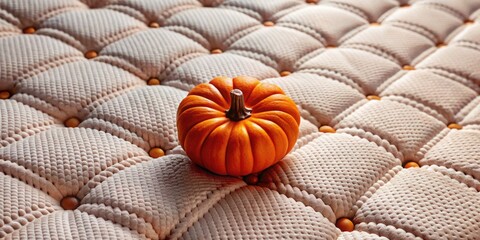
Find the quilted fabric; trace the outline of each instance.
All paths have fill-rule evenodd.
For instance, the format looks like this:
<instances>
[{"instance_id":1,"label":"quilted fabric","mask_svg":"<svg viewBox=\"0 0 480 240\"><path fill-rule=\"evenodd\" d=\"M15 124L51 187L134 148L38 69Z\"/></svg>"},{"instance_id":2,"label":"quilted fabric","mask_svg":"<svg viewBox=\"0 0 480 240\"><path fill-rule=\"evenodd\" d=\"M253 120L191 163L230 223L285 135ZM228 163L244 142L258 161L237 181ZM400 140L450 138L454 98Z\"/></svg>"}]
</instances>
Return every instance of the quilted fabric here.
<instances>
[{"instance_id":1,"label":"quilted fabric","mask_svg":"<svg viewBox=\"0 0 480 240\"><path fill-rule=\"evenodd\" d=\"M268 0L0 0L0 239L340 239L480 239L480 6L480 0ZM176 109L190 89L219 75L229 76L248 75L280 86L297 104L302 116L299 137L294 149L280 162L254 177L237 178L214 175L192 164L177 142ZM351 219L355 228L349 232L336 223L339 218ZM414 162L421 168L408 168Z\"/></svg>"}]
</instances>

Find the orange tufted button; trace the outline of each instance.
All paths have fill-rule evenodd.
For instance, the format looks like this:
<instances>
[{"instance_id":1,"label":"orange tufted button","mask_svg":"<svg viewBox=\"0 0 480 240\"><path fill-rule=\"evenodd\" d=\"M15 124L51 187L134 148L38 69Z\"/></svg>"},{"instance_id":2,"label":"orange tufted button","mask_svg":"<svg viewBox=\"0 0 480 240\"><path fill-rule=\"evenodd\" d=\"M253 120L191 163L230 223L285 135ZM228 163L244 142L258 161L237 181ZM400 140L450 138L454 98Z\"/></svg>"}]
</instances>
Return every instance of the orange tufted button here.
<instances>
[{"instance_id":1,"label":"orange tufted button","mask_svg":"<svg viewBox=\"0 0 480 240\"><path fill-rule=\"evenodd\" d=\"M325 133L335 133L336 131L333 127L326 125L324 125L320 127L319 130L320 132Z\"/></svg>"},{"instance_id":2,"label":"orange tufted button","mask_svg":"<svg viewBox=\"0 0 480 240\"><path fill-rule=\"evenodd\" d=\"M10 92L6 91L0 91L0 99L6 99L10 98L11 95Z\"/></svg>"},{"instance_id":3,"label":"orange tufted button","mask_svg":"<svg viewBox=\"0 0 480 240\"><path fill-rule=\"evenodd\" d=\"M165 154L163 150L160 148L157 147L150 149L149 153L150 157L154 158L158 158L164 156Z\"/></svg>"},{"instance_id":4,"label":"orange tufted button","mask_svg":"<svg viewBox=\"0 0 480 240\"><path fill-rule=\"evenodd\" d=\"M410 7L411 5L407 3L403 4L400 6L405 8L407 7Z\"/></svg>"},{"instance_id":5,"label":"orange tufted button","mask_svg":"<svg viewBox=\"0 0 480 240\"><path fill-rule=\"evenodd\" d=\"M409 162L405 164L404 167L404 168L408 169L409 168L418 168L420 167L418 163L414 162Z\"/></svg>"},{"instance_id":6,"label":"orange tufted button","mask_svg":"<svg viewBox=\"0 0 480 240\"><path fill-rule=\"evenodd\" d=\"M412 71L410 70L415 70L415 67L410 65L405 65L401 68L403 68L403 70Z\"/></svg>"},{"instance_id":7,"label":"orange tufted button","mask_svg":"<svg viewBox=\"0 0 480 240\"><path fill-rule=\"evenodd\" d=\"M244 179L245 182L250 185L254 185L258 183L259 179L257 175L258 174L252 174L245 176Z\"/></svg>"},{"instance_id":8,"label":"orange tufted button","mask_svg":"<svg viewBox=\"0 0 480 240\"><path fill-rule=\"evenodd\" d=\"M440 43L437 43L436 47L439 48L445 47L447 44L443 42L438 42Z\"/></svg>"},{"instance_id":9,"label":"orange tufted button","mask_svg":"<svg viewBox=\"0 0 480 240\"><path fill-rule=\"evenodd\" d=\"M284 77L289 75L292 73L289 71L281 71L280 74L280 76Z\"/></svg>"},{"instance_id":10,"label":"orange tufted button","mask_svg":"<svg viewBox=\"0 0 480 240\"><path fill-rule=\"evenodd\" d=\"M336 227L340 229L341 231L350 232L354 230L354 225L352 221L350 219L346 218L339 218L336 223Z\"/></svg>"},{"instance_id":11,"label":"orange tufted button","mask_svg":"<svg viewBox=\"0 0 480 240\"><path fill-rule=\"evenodd\" d=\"M91 50L92 51L88 51L85 53L85 57L88 59L91 59L97 57L98 55L99 54L95 51Z\"/></svg>"},{"instance_id":12,"label":"orange tufted button","mask_svg":"<svg viewBox=\"0 0 480 240\"><path fill-rule=\"evenodd\" d=\"M60 203L61 207L65 210L75 210L80 204L80 200L73 196L68 196L63 198Z\"/></svg>"},{"instance_id":13,"label":"orange tufted button","mask_svg":"<svg viewBox=\"0 0 480 240\"><path fill-rule=\"evenodd\" d=\"M450 123L449 125L448 123L448 128L452 129L456 129L459 130L463 128L464 127L459 124L455 123Z\"/></svg>"},{"instance_id":14,"label":"orange tufted button","mask_svg":"<svg viewBox=\"0 0 480 240\"><path fill-rule=\"evenodd\" d=\"M381 97L380 97L376 95L367 95L366 99L367 98L369 100L381 100Z\"/></svg>"},{"instance_id":15,"label":"orange tufted button","mask_svg":"<svg viewBox=\"0 0 480 240\"><path fill-rule=\"evenodd\" d=\"M224 52L220 49L214 49L210 51L212 52L210 53L215 54L219 54Z\"/></svg>"},{"instance_id":16,"label":"orange tufted button","mask_svg":"<svg viewBox=\"0 0 480 240\"><path fill-rule=\"evenodd\" d=\"M161 25L157 22L151 21L153 22L151 22L147 25L151 28L159 28L160 26Z\"/></svg>"},{"instance_id":17,"label":"orange tufted button","mask_svg":"<svg viewBox=\"0 0 480 240\"><path fill-rule=\"evenodd\" d=\"M274 22L270 21L266 21L262 24L265 26L270 27L275 25Z\"/></svg>"},{"instance_id":18,"label":"orange tufted button","mask_svg":"<svg viewBox=\"0 0 480 240\"><path fill-rule=\"evenodd\" d=\"M467 20L464 20L464 24L469 25L473 24L474 22L474 20L469 19L465 19Z\"/></svg>"},{"instance_id":19,"label":"orange tufted button","mask_svg":"<svg viewBox=\"0 0 480 240\"><path fill-rule=\"evenodd\" d=\"M376 22L372 22L371 24L370 22L370 26L375 27L380 26L380 23Z\"/></svg>"},{"instance_id":20,"label":"orange tufted button","mask_svg":"<svg viewBox=\"0 0 480 240\"><path fill-rule=\"evenodd\" d=\"M23 33L26 34L32 34L36 32L36 29L33 27L27 27L23 29Z\"/></svg>"},{"instance_id":21,"label":"orange tufted button","mask_svg":"<svg viewBox=\"0 0 480 240\"><path fill-rule=\"evenodd\" d=\"M64 125L67 127L73 128L76 127L80 124L80 120L79 119L75 117L72 117L68 119L64 122Z\"/></svg>"},{"instance_id":22,"label":"orange tufted button","mask_svg":"<svg viewBox=\"0 0 480 240\"><path fill-rule=\"evenodd\" d=\"M314 4L318 3L318 0L306 0L306 3L310 4Z\"/></svg>"},{"instance_id":23,"label":"orange tufted button","mask_svg":"<svg viewBox=\"0 0 480 240\"><path fill-rule=\"evenodd\" d=\"M325 47L330 49L331 48L336 48L336 46L331 44L329 45L328 45Z\"/></svg>"},{"instance_id":24,"label":"orange tufted button","mask_svg":"<svg viewBox=\"0 0 480 240\"><path fill-rule=\"evenodd\" d=\"M160 80L156 78L152 78L148 80L147 83L149 85L160 85Z\"/></svg>"}]
</instances>

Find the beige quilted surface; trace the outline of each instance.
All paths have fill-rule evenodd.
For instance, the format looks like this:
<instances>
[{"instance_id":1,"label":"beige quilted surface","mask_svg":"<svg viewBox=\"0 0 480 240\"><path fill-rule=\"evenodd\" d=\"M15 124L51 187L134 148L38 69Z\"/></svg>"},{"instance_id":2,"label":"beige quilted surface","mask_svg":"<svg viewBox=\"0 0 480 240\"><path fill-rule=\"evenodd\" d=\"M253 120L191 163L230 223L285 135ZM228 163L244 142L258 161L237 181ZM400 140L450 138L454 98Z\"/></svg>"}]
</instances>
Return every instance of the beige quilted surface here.
<instances>
[{"instance_id":1,"label":"beige quilted surface","mask_svg":"<svg viewBox=\"0 0 480 240\"><path fill-rule=\"evenodd\" d=\"M0 0L0 239L288 239L473 239L480 238L480 0L253 0ZM218 75L233 76L248 75L279 85L297 104L302 116L299 139L292 152L283 161L262 172L257 183L240 179L213 175L193 165L179 146L175 124L177 106L191 88ZM335 226L338 218L350 218L356 226L350 233ZM161 148L166 156L153 159L150 149ZM420 168L403 168L409 162L419 163Z\"/></svg>"}]
</instances>

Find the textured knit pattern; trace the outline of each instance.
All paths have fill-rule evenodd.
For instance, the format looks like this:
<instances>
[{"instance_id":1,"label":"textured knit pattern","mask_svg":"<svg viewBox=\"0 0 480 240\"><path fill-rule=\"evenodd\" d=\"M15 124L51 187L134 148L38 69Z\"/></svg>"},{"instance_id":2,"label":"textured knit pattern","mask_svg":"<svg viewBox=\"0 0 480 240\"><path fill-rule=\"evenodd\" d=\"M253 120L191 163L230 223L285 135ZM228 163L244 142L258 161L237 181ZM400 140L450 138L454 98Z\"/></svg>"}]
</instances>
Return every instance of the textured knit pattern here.
<instances>
[{"instance_id":1,"label":"textured knit pattern","mask_svg":"<svg viewBox=\"0 0 480 240\"><path fill-rule=\"evenodd\" d=\"M392 239L480 239L480 13L480 0L380 0L372 1L344 0L82 0L0 0L0 239L337 239L342 240L365 239L383 240ZM215 175L192 164L178 143L176 117L178 105L193 87L221 75L230 77L246 75L279 85L295 102L301 114L299 136L294 148L283 160L258 175L258 181ZM354 224L354 231L344 233L335 225L339 218L350 218ZM405 169L412 162L421 167Z\"/></svg>"}]
</instances>

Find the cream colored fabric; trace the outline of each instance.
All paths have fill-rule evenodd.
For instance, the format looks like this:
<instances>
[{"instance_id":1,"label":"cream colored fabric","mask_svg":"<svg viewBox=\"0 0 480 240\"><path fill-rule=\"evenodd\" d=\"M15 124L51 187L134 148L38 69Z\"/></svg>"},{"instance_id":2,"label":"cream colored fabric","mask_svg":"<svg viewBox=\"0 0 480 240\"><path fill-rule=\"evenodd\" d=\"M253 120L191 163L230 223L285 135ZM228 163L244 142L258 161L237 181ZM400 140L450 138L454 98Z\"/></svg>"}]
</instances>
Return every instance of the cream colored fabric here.
<instances>
[{"instance_id":1,"label":"cream colored fabric","mask_svg":"<svg viewBox=\"0 0 480 240\"><path fill-rule=\"evenodd\" d=\"M0 0L0 96L13 95L8 99L0 99L0 239L326 239L473 239L480 239L480 5L480 0L378 0L374 1L338 0L303 1L293 0ZM296 102L302 117L298 141L290 154L282 161L261 173L256 187L241 179L214 175L193 165L178 144L176 124L176 108L192 87L220 75L228 76L249 75L280 86ZM334 225L341 216L353 219L355 231L343 232ZM75 210L62 209L62 199L75 196L81 202ZM149 156L150 148L161 148L167 155L156 159ZM62 124L73 116L81 121L78 127L68 128ZM422 168L404 170L405 163L414 161ZM161 81L160 86L147 86L151 78ZM335 128L336 133L324 133L325 125ZM458 123L462 129L448 129L450 123Z\"/></svg>"}]
</instances>

